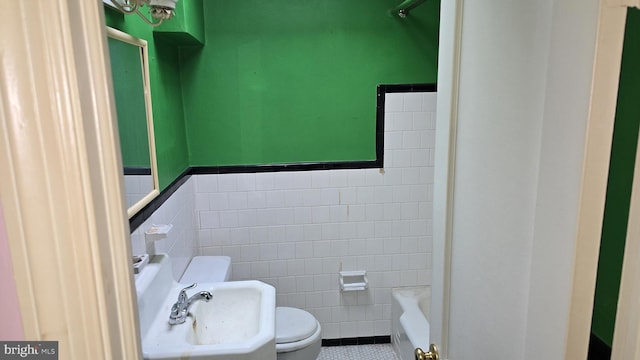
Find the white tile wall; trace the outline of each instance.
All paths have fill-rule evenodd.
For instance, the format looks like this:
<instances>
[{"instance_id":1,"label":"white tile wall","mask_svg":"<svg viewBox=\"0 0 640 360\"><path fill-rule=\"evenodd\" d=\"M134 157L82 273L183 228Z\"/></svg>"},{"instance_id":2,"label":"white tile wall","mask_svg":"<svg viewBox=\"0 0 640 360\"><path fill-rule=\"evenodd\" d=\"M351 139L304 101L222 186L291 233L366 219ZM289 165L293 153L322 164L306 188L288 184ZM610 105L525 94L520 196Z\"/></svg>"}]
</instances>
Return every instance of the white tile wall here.
<instances>
[{"instance_id":1,"label":"white tile wall","mask_svg":"<svg viewBox=\"0 0 640 360\"><path fill-rule=\"evenodd\" d=\"M313 313L323 326L323 338L341 338L390 334L391 287L429 285L431 281L433 171L436 93L391 93L386 95L384 171L373 169L210 175L193 176L195 184L189 184L195 191L194 207L200 255L227 255L232 257L234 280L257 279L276 286L278 305L303 308ZM370 289L364 292L340 293L338 289L338 271L341 265L344 270L368 270ZM176 243L160 245L177 248L177 255L186 257L189 251ZM186 212L178 220L188 222Z\"/></svg>"},{"instance_id":2,"label":"white tile wall","mask_svg":"<svg viewBox=\"0 0 640 360\"><path fill-rule=\"evenodd\" d=\"M124 175L125 195L127 207L131 207L143 198L153 190L153 181L151 175Z\"/></svg>"},{"instance_id":3,"label":"white tile wall","mask_svg":"<svg viewBox=\"0 0 640 360\"><path fill-rule=\"evenodd\" d=\"M133 255L147 253L145 246L144 232L154 224L173 224L173 228L169 233L167 238L155 242L156 253L168 253L172 261L174 279L178 281L192 257L198 254L199 250L198 237L196 229L196 213L197 205L195 199L196 181L191 177L148 219L131 234ZM203 186L202 190L216 190L201 180L198 185ZM218 239L224 238L220 234L216 233Z\"/></svg>"}]
</instances>

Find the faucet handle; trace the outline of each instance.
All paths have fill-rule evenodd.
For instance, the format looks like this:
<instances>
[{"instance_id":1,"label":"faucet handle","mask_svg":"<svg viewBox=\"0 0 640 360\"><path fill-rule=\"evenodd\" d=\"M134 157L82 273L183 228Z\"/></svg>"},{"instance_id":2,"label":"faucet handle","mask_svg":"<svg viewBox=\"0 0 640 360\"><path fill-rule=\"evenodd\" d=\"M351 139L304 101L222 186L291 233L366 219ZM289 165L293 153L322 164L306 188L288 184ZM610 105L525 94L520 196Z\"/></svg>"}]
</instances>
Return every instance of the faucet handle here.
<instances>
[{"instance_id":1,"label":"faucet handle","mask_svg":"<svg viewBox=\"0 0 640 360\"><path fill-rule=\"evenodd\" d=\"M184 303L187 299L187 297L186 290L194 288L197 286L197 283L194 283L182 289L179 294L178 299L178 303Z\"/></svg>"}]
</instances>

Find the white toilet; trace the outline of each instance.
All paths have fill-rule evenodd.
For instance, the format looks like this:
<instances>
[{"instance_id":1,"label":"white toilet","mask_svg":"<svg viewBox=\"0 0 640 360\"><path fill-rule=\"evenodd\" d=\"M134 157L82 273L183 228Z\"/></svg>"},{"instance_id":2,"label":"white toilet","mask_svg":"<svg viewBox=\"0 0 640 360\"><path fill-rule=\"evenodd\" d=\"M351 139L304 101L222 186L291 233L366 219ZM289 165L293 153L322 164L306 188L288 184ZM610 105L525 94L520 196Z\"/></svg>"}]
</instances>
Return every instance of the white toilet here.
<instances>
[{"instance_id":1,"label":"white toilet","mask_svg":"<svg viewBox=\"0 0 640 360\"><path fill-rule=\"evenodd\" d=\"M307 312L298 308L286 307L276 307L276 351L278 360L312 360L317 358L320 352L321 344L321 328L320 324L314 316Z\"/></svg>"},{"instance_id":2,"label":"white toilet","mask_svg":"<svg viewBox=\"0 0 640 360\"><path fill-rule=\"evenodd\" d=\"M312 314L300 309L288 307L276 307L276 348L278 360L313 360L317 358L320 352L321 344L321 326ZM192 259L180 280L180 283L189 284L200 282L219 282L228 281L231 276L231 259L227 256L197 256Z\"/></svg>"}]
</instances>

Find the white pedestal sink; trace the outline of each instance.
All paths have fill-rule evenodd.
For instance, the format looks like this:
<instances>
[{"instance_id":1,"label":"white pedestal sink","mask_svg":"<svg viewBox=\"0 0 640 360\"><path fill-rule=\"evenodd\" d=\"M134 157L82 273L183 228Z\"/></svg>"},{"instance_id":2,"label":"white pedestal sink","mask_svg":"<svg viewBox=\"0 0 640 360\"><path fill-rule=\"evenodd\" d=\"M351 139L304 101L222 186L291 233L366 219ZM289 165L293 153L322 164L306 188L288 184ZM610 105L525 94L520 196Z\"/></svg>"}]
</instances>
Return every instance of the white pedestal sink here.
<instances>
[{"instance_id":1,"label":"white pedestal sink","mask_svg":"<svg viewBox=\"0 0 640 360\"><path fill-rule=\"evenodd\" d=\"M169 325L168 320L172 305L176 302L179 292L185 285L174 282L171 276L171 264L167 255L157 255L136 279L141 329L143 355L145 359L175 359L276 360L275 341L275 288L259 281L248 281L213 283L199 283L196 288L187 290L189 295L202 291L210 291L214 297L208 302L201 300L193 304L184 323L176 325Z\"/></svg>"}]
</instances>

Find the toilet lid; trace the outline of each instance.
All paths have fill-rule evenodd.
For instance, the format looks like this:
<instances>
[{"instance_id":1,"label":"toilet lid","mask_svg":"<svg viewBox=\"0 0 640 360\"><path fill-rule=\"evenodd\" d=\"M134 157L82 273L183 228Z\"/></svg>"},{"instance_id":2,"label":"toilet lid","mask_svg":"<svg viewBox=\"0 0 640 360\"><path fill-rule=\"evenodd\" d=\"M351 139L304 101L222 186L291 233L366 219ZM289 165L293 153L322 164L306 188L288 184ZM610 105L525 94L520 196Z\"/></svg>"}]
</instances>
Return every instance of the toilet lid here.
<instances>
[{"instance_id":1,"label":"toilet lid","mask_svg":"<svg viewBox=\"0 0 640 360\"><path fill-rule=\"evenodd\" d=\"M276 343L279 344L295 342L305 339L313 335L317 328L317 322L314 316L304 310L288 307L276 307Z\"/></svg>"}]
</instances>

